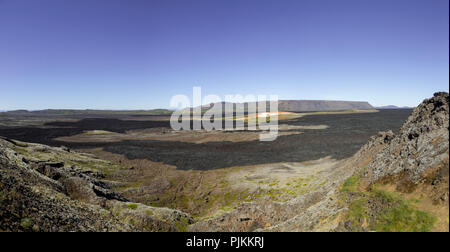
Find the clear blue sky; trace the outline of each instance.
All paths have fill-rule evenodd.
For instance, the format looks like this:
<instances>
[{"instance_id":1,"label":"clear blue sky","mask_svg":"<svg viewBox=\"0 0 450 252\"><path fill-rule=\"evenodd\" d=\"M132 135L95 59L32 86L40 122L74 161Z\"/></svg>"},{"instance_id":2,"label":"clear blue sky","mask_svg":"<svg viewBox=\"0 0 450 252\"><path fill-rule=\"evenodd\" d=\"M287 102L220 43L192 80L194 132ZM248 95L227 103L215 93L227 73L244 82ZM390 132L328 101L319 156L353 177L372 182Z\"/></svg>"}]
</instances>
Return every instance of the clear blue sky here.
<instances>
[{"instance_id":1,"label":"clear blue sky","mask_svg":"<svg viewBox=\"0 0 450 252\"><path fill-rule=\"evenodd\" d=\"M448 92L449 78L449 0L396 0L314 1L211 0L207 1L137 0L0 0L0 109L90 108L95 109L145 109L168 107L171 96L178 94L192 94L192 86L202 86L204 94L278 94L280 99L316 99L365 100L374 105L387 105L414 106L440 89Z\"/></svg>"}]
</instances>

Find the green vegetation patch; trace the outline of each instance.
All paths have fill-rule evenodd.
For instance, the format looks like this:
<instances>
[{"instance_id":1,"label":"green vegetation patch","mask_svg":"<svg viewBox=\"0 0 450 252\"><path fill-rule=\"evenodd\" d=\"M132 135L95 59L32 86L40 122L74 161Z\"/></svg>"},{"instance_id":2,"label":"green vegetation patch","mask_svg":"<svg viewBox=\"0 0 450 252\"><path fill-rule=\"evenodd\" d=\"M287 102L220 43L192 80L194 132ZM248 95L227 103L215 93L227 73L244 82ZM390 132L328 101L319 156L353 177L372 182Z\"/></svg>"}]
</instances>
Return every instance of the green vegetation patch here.
<instances>
[{"instance_id":1,"label":"green vegetation patch","mask_svg":"<svg viewBox=\"0 0 450 252\"><path fill-rule=\"evenodd\" d=\"M23 218L20 223L21 227L24 227L22 228L26 229L30 228L33 224L34 223L32 219L28 218Z\"/></svg>"},{"instance_id":2,"label":"green vegetation patch","mask_svg":"<svg viewBox=\"0 0 450 252\"><path fill-rule=\"evenodd\" d=\"M360 176L358 175L354 175L350 177L343 183L343 184L341 188L341 192L357 192L360 180Z\"/></svg>"},{"instance_id":3,"label":"green vegetation patch","mask_svg":"<svg viewBox=\"0 0 450 252\"><path fill-rule=\"evenodd\" d=\"M399 205L395 207L389 209L383 214L379 218L375 226L375 231L390 232L429 232L433 227L437 219L432 215L426 212L417 210L410 204L402 200Z\"/></svg>"},{"instance_id":4,"label":"green vegetation patch","mask_svg":"<svg viewBox=\"0 0 450 252\"><path fill-rule=\"evenodd\" d=\"M180 221L177 222L176 225L179 232L186 232L188 231L188 227L190 223L188 219L186 217L182 216L181 217Z\"/></svg>"},{"instance_id":5,"label":"green vegetation patch","mask_svg":"<svg viewBox=\"0 0 450 252\"><path fill-rule=\"evenodd\" d=\"M139 207L138 206L137 204L128 204L127 208L128 206L128 209L135 210Z\"/></svg>"},{"instance_id":6,"label":"green vegetation patch","mask_svg":"<svg viewBox=\"0 0 450 252\"><path fill-rule=\"evenodd\" d=\"M351 202L349 206L349 210L348 215L349 219L353 221L355 225L359 226L359 225L363 224L364 220L368 218L368 216L367 211L368 213L367 204L367 199L362 198Z\"/></svg>"},{"instance_id":7,"label":"green vegetation patch","mask_svg":"<svg viewBox=\"0 0 450 252\"><path fill-rule=\"evenodd\" d=\"M352 176L344 182L341 189L342 197L348 204L348 211L345 218L345 231L368 231L391 232L426 232L431 231L436 221L435 217L429 213L417 210L416 206L417 200L404 200L401 195L396 193L378 189L374 187L367 191L358 191L359 176Z\"/></svg>"}]
</instances>

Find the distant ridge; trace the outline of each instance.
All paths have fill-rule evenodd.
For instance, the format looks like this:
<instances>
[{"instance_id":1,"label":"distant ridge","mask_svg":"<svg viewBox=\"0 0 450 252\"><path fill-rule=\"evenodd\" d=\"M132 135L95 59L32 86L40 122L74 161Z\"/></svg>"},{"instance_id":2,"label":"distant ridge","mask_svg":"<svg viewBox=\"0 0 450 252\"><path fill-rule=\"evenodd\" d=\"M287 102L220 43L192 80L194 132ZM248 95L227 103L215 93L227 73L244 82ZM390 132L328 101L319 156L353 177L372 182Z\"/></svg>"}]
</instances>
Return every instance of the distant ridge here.
<instances>
[{"instance_id":1,"label":"distant ridge","mask_svg":"<svg viewBox=\"0 0 450 252\"><path fill-rule=\"evenodd\" d=\"M170 115L173 111L165 109L141 110L96 110L88 109L84 110L68 109L46 109L44 110L37 110L31 111L25 110L21 110L3 111L4 113L18 115L24 115L31 116L35 115L37 116L48 115L52 116L67 115L103 115L107 114L114 115L120 115L124 114L126 115L130 114L143 115Z\"/></svg>"},{"instance_id":2,"label":"distant ridge","mask_svg":"<svg viewBox=\"0 0 450 252\"><path fill-rule=\"evenodd\" d=\"M278 110L282 112L300 112L333 111L358 110L374 110L375 108L367 102L363 101L340 101L318 100L278 100ZM203 111L210 109L214 104L204 105L202 107ZM245 108L249 104L253 104L256 102L250 102L248 103L244 103ZM230 104L227 102L222 102L222 104Z\"/></svg>"},{"instance_id":3,"label":"distant ridge","mask_svg":"<svg viewBox=\"0 0 450 252\"><path fill-rule=\"evenodd\" d=\"M406 106L400 107L393 105L388 105L386 106L380 106L375 108L380 109L412 109L414 108Z\"/></svg>"},{"instance_id":4,"label":"distant ridge","mask_svg":"<svg viewBox=\"0 0 450 252\"><path fill-rule=\"evenodd\" d=\"M363 101L339 101L317 100L280 100L278 103L279 109L280 111L297 112L320 111L329 111L352 110L372 110L375 108L367 102Z\"/></svg>"}]
</instances>

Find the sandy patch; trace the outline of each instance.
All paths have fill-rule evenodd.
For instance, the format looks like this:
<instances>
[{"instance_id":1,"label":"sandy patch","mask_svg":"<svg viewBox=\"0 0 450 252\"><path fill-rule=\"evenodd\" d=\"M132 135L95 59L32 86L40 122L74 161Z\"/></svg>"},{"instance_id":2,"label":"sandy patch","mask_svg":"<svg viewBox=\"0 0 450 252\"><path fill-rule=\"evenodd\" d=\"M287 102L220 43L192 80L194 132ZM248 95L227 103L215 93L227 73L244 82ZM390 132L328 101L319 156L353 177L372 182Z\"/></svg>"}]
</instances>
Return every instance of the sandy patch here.
<instances>
[{"instance_id":1,"label":"sandy patch","mask_svg":"<svg viewBox=\"0 0 450 252\"><path fill-rule=\"evenodd\" d=\"M148 140L184 142L197 144L209 142L242 142L259 140L262 131L226 131L222 130L208 131L204 130L196 131L175 131L164 128L151 128L153 129L132 130L125 133L118 133L100 130L94 130L71 136L54 138L54 140L66 142L78 143L95 142L115 142L127 140ZM282 124L278 128L278 136L285 136L289 135L302 134L301 130L317 130L329 128L325 125L301 126Z\"/></svg>"},{"instance_id":2,"label":"sandy patch","mask_svg":"<svg viewBox=\"0 0 450 252\"><path fill-rule=\"evenodd\" d=\"M246 189L250 191L262 191L280 193L285 193L293 195L297 195L318 189L322 185L328 181L328 176L332 174L333 169L339 164L339 161L327 157L318 160L303 162L287 162L240 167L238 171L228 174L227 178L229 185L233 188Z\"/></svg>"}]
</instances>

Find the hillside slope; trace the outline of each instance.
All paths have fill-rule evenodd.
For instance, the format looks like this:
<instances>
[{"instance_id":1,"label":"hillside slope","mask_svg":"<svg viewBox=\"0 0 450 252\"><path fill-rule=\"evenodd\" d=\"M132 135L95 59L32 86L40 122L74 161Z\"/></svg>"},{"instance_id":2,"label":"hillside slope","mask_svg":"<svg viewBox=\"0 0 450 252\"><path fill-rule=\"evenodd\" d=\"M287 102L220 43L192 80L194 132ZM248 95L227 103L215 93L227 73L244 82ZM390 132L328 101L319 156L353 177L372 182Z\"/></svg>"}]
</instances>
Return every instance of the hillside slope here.
<instances>
[{"instance_id":1,"label":"hillside slope","mask_svg":"<svg viewBox=\"0 0 450 252\"><path fill-rule=\"evenodd\" d=\"M110 187L115 185L115 182L102 180L105 176L104 172L109 172L113 169L121 169L108 162L82 154L72 152L65 148L54 148L43 145L26 143L0 138L0 231L100 231L179 231L185 229L188 224L194 222L190 216L182 212L166 208L158 208L129 202L121 196L111 191Z\"/></svg>"}]
</instances>

